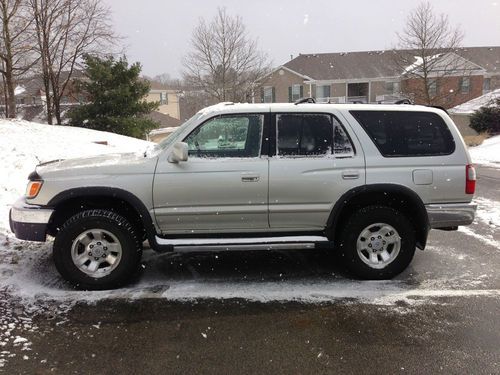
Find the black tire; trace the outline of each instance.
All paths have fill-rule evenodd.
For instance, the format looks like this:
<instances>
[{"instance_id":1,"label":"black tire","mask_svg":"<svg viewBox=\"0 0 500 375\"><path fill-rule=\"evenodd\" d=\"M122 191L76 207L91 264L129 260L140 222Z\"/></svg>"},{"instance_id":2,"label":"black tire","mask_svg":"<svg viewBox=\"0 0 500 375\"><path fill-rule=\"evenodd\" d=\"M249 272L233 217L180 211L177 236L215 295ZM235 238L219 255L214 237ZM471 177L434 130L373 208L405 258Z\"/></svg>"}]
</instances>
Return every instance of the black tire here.
<instances>
[{"instance_id":1,"label":"black tire","mask_svg":"<svg viewBox=\"0 0 500 375\"><path fill-rule=\"evenodd\" d=\"M352 214L341 229L337 248L346 267L356 278L374 280L389 279L401 273L412 261L416 249L415 231L413 226L407 217L397 210L386 206L368 206L360 209ZM357 246L358 236L363 241L367 241L371 244L370 239L365 239L360 237L365 229L370 227L378 223L387 224L395 229L401 240L400 243L399 252L395 252L392 261L386 265L376 265L384 268L375 268L364 262L362 256L366 254L366 259L371 255L363 249L361 256L358 252ZM382 262L381 256L378 261Z\"/></svg>"},{"instance_id":2,"label":"black tire","mask_svg":"<svg viewBox=\"0 0 500 375\"><path fill-rule=\"evenodd\" d=\"M126 218L112 211L97 209L83 211L73 216L65 222L56 236L53 247L53 255L56 268L63 278L79 289L88 290L101 290L117 288L127 283L138 270L142 252L141 244L134 228ZM120 260L115 267L109 274L99 277L93 277L79 269L75 264L72 257L72 246L74 241L83 233L94 228L101 229L112 234L118 241L121 248Z\"/></svg>"}]
</instances>

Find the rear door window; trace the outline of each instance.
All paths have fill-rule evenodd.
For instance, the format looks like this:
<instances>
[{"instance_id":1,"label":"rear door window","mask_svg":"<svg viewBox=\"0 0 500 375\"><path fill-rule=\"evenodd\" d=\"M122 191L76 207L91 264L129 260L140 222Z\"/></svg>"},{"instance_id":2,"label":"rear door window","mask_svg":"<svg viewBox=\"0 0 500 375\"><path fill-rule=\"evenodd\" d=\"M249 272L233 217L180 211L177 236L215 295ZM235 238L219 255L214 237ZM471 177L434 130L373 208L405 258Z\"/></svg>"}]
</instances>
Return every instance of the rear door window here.
<instances>
[{"instance_id":1,"label":"rear door window","mask_svg":"<svg viewBox=\"0 0 500 375\"><path fill-rule=\"evenodd\" d=\"M327 114L278 114L276 117L277 147L278 155L285 156L307 156L334 155L342 157L353 156L353 148L350 141L342 127L335 118Z\"/></svg>"},{"instance_id":2,"label":"rear door window","mask_svg":"<svg viewBox=\"0 0 500 375\"><path fill-rule=\"evenodd\" d=\"M430 112L406 111L350 111L371 138L383 156L388 157L423 156L429 156L448 155L454 152L455 148L455 143L451 133L443 119L437 114Z\"/></svg>"}]
</instances>

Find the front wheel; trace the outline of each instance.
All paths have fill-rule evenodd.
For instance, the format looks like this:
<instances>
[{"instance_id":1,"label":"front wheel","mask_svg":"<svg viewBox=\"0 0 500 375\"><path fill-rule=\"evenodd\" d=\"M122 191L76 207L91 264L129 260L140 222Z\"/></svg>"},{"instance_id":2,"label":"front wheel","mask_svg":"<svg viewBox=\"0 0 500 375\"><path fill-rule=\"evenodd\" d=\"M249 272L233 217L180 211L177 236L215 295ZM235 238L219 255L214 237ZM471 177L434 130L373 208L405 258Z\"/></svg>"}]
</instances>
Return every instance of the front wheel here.
<instances>
[{"instance_id":1,"label":"front wheel","mask_svg":"<svg viewBox=\"0 0 500 375\"><path fill-rule=\"evenodd\" d=\"M389 279L401 273L410 263L414 255L416 244L414 228L408 218L400 212L392 208L384 206L368 206L360 209L351 215L341 231L338 245L338 249L348 269L357 277L363 279Z\"/></svg>"},{"instance_id":2,"label":"front wheel","mask_svg":"<svg viewBox=\"0 0 500 375\"><path fill-rule=\"evenodd\" d=\"M69 219L62 227L56 237L53 249L54 261L57 269L61 275L79 289L94 290L110 289L118 287L126 283L137 270L142 254L140 242L132 225L122 216L114 212L106 210L88 210L79 213Z\"/></svg>"}]
</instances>

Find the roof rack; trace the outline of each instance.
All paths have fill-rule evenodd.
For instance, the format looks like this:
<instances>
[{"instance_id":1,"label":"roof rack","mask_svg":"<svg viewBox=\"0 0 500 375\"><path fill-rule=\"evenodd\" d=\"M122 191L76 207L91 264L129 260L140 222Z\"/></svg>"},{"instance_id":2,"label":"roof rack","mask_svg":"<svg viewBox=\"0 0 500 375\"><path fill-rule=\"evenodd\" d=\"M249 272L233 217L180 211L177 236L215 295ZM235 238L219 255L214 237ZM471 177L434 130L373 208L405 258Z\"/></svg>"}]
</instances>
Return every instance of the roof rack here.
<instances>
[{"instance_id":1,"label":"roof rack","mask_svg":"<svg viewBox=\"0 0 500 375\"><path fill-rule=\"evenodd\" d=\"M410 99L404 98L406 99L397 100L399 101L394 102L394 104L413 104Z\"/></svg>"},{"instance_id":2,"label":"roof rack","mask_svg":"<svg viewBox=\"0 0 500 375\"><path fill-rule=\"evenodd\" d=\"M301 98L295 101L294 104L297 105L305 103L309 103L312 104L316 103L316 100L312 97L304 97L306 98ZM393 104L397 104L395 105L404 104L410 104L410 105L414 104L410 99L406 98L405 98L392 103ZM363 102L359 101L355 101L351 104L366 104ZM332 104L329 101L328 104Z\"/></svg>"},{"instance_id":3,"label":"roof rack","mask_svg":"<svg viewBox=\"0 0 500 375\"><path fill-rule=\"evenodd\" d=\"M295 101L294 104L296 105L306 103L316 103L316 100L312 97L307 97L305 98L301 98Z\"/></svg>"}]
</instances>

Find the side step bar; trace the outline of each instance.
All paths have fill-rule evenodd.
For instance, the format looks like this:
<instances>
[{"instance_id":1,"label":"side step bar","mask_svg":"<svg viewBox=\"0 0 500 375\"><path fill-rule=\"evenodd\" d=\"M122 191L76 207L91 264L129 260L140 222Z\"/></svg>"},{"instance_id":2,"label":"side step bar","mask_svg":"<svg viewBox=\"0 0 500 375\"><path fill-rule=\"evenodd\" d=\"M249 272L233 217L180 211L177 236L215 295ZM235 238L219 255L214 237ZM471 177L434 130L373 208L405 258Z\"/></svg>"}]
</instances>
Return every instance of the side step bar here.
<instances>
[{"instance_id":1,"label":"side step bar","mask_svg":"<svg viewBox=\"0 0 500 375\"><path fill-rule=\"evenodd\" d=\"M282 237L237 238L203 238L197 239L193 238L183 239L169 239L156 237L157 243L162 246L170 246L176 252L215 251L213 252L228 251L268 250L289 250L304 249L327 248L332 246L332 242L325 237L319 236L284 236Z\"/></svg>"}]
</instances>

